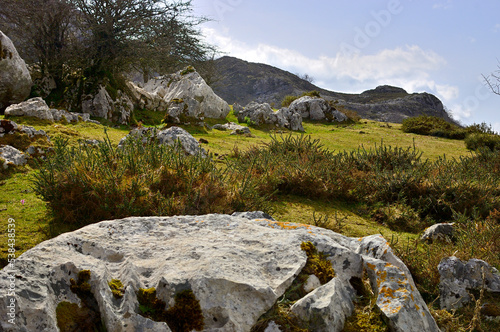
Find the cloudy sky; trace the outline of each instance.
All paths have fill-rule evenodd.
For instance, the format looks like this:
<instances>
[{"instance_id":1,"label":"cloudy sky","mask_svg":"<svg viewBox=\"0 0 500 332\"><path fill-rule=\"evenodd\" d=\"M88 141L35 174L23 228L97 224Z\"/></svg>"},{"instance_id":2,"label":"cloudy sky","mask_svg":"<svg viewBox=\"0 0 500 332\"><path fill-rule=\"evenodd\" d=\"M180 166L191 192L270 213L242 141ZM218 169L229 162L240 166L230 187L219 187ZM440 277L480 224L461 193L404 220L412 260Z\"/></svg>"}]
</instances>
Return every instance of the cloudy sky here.
<instances>
[{"instance_id":1,"label":"cloudy sky","mask_svg":"<svg viewBox=\"0 0 500 332\"><path fill-rule=\"evenodd\" d=\"M214 20L201 26L207 41L218 46L225 54L249 61L269 64L293 73L308 74L314 78L314 84L334 91L357 93L385 84L402 87L409 92L429 92L439 97L455 118L466 124L486 122L492 124L500 132L500 97L491 93L484 83L482 76L498 70L500 55L500 1L492 0L306 0L193 0L193 6L197 15L204 15Z\"/></svg>"}]
</instances>

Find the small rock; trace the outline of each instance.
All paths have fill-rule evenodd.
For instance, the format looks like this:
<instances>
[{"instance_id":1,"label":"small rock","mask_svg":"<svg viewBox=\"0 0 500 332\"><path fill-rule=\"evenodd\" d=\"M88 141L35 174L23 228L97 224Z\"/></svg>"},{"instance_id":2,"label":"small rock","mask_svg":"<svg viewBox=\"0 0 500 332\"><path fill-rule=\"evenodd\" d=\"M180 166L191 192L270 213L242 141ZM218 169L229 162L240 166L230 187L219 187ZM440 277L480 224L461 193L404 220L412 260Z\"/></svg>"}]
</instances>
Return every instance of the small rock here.
<instances>
[{"instance_id":1,"label":"small rock","mask_svg":"<svg viewBox=\"0 0 500 332\"><path fill-rule=\"evenodd\" d=\"M4 159L6 163L3 163L3 168L6 169L10 166L8 165L21 166L25 164L26 164L27 160L25 155L20 151L13 147L8 145L3 145L5 146L0 146L0 158Z\"/></svg>"},{"instance_id":2,"label":"small rock","mask_svg":"<svg viewBox=\"0 0 500 332\"><path fill-rule=\"evenodd\" d=\"M274 321L270 321L268 325L264 331L265 332L282 332L279 325L277 325Z\"/></svg>"},{"instance_id":3,"label":"small rock","mask_svg":"<svg viewBox=\"0 0 500 332\"><path fill-rule=\"evenodd\" d=\"M321 282L320 282L319 278L314 275L309 275L307 280L303 287L304 291L308 293L321 286Z\"/></svg>"},{"instance_id":4,"label":"small rock","mask_svg":"<svg viewBox=\"0 0 500 332\"><path fill-rule=\"evenodd\" d=\"M435 241L451 242L454 236L454 223L440 223L426 228L420 239L427 242L431 243Z\"/></svg>"},{"instance_id":5,"label":"small rock","mask_svg":"<svg viewBox=\"0 0 500 332\"><path fill-rule=\"evenodd\" d=\"M205 138L200 138L198 142L201 144L208 144L209 143L208 140L204 139Z\"/></svg>"}]
</instances>

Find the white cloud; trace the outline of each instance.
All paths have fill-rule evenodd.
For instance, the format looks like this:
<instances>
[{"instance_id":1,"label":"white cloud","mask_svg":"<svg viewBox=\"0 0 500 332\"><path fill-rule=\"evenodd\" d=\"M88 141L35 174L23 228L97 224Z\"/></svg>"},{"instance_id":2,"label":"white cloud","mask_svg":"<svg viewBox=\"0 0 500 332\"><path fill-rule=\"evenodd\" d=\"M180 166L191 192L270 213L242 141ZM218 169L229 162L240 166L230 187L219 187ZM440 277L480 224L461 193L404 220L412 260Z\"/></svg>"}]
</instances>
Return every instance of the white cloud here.
<instances>
[{"instance_id":1,"label":"white cloud","mask_svg":"<svg viewBox=\"0 0 500 332\"><path fill-rule=\"evenodd\" d=\"M452 8L453 6L453 2L452 0L448 0L446 1L434 4L433 7L433 9L442 9L446 10Z\"/></svg>"},{"instance_id":2,"label":"white cloud","mask_svg":"<svg viewBox=\"0 0 500 332\"><path fill-rule=\"evenodd\" d=\"M455 104L450 107L450 111L453 118L460 121L464 121L468 119L472 116L472 110L469 108L461 104Z\"/></svg>"},{"instance_id":3,"label":"white cloud","mask_svg":"<svg viewBox=\"0 0 500 332\"><path fill-rule=\"evenodd\" d=\"M416 92L425 91L434 93L446 103L458 97L459 91L457 87L438 83L431 78L431 72L439 69L446 65L446 60L435 52L421 49L418 45L409 45L392 49L385 49L375 54L346 54L346 52L340 52L334 57L323 55L316 58L310 58L297 51L264 44L251 46L222 35L215 30L207 28L204 32L208 42L217 45L221 51L233 56L249 61L269 64L296 73L306 73L314 77L317 85L337 91L348 92L358 92L384 84L399 86L410 92Z\"/></svg>"}]
</instances>

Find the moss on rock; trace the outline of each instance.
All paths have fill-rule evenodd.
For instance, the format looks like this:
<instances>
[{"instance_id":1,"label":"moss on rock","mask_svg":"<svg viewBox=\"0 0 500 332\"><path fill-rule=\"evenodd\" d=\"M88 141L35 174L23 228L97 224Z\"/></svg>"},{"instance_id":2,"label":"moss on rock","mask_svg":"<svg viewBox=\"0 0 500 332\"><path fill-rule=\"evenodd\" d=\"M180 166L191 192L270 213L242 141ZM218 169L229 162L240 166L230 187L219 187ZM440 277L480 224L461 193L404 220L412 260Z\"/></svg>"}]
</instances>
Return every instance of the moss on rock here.
<instances>
[{"instance_id":1,"label":"moss on rock","mask_svg":"<svg viewBox=\"0 0 500 332\"><path fill-rule=\"evenodd\" d=\"M123 283L118 279L112 279L112 280L108 282L108 286L109 286L113 295L116 299L120 299L123 297L125 290Z\"/></svg>"},{"instance_id":2,"label":"moss on rock","mask_svg":"<svg viewBox=\"0 0 500 332\"><path fill-rule=\"evenodd\" d=\"M139 305L140 314L143 316L159 322L166 322L173 332L182 332L195 330L200 332L204 326L203 316L199 302L196 298L192 290L185 290L180 292L175 295L175 305L165 311L166 303L156 297L156 288L144 289L140 288L137 294Z\"/></svg>"}]
</instances>

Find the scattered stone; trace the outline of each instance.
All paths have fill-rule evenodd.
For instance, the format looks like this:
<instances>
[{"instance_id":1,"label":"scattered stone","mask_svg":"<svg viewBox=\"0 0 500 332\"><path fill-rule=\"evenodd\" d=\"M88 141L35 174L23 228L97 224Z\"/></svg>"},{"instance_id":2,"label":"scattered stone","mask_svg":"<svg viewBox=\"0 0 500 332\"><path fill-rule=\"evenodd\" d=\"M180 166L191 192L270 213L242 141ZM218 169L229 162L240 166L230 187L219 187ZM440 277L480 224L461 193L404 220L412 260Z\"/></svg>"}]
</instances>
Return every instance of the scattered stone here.
<instances>
[{"instance_id":1,"label":"scattered stone","mask_svg":"<svg viewBox=\"0 0 500 332\"><path fill-rule=\"evenodd\" d=\"M3 163L2 165L3 169L7 169L11 166L21 166L26 164L27 160L26 156L20 151L17 149L9 145L2 145L4 146L0 146L0 159L3 159Z\"/></svg>"},{"instance_id":2,"label":"scattered stone","mask_svg":"<svg viewBox=\"0 0 500 332\"><path fill-rule=\"evenodd\" d=\"M467 290L479 290L484 287L485 290L489 292L500 293L500 274L498 270L491 266L485 261L477 259L472 259L465 263L456 257L453 256L442 259L438 266L438 270L440 274L440 305L442 309L450 310L459 308L472 300Z\"/></svg>"},{"instance_id":3,"label":"scattered stone","mask_svg":"<svg viewBox=\"0 0 500 332\"><path fill-rule=\"evenodd\" d=\"M237 124L233 122L228 122L230 123L222 124L217 124L212 127L212 129L215 129L224 131L228 130L232 131L230 135L244 135L251 134L250 128L243 126Z\"/></svg>"},{"instance_id":4,"label":"scattered stone","mask_svg":"<svg viewBox=\"0 0 500 332\"><path fill-rule=\"evenodd\" d=\"M204 139L205 138L201 138L197 141L201 144L208 144L209 143L208 140Z\"/></svg>"},{"instance_id":5,"label":"scattered stone","mask_svg":"<svg viewBox=\"0 0 500 332\"><path fill-rule=\"evenodd\" d=\"M433 241L452 242L454 235L454 223L440 223L431 226L425 229L424 232L420 238L420 240L425 241L431 244Z\"/></svg>"},{"instance_id":6,"label":"scattered stone","mask_svg":"<svg viewBox=\"0 0 500 332\"><path fill-rule=\"evenodd\" d=\"M196 155L200 153L205 157L207 152L203 149L195 138L185 130L179 127L174 126L167 129L161 130L154 128L143 127L134 129L129 132L129 134L120 140L118 147L122 147L130 137L137 139L141 139L142 143L145 144L149 142L153 138L157 139L159 144L162 144L172 146L179 142L186 153L190 155Z\"/></svg>"},{"instance_id":7,"label":"scattered stone","mask_svg":"<svg viewBox=\"0 0 500 332\"><path fill-rule=\"evenodd\" d=\"M350 285L351 278L361 278L365 266L378 297L377 304L388 318L393 331L439 331L425 304L416 290L406 267L392 252L387 243L380 235L357 239L343 236L330 230L307 225L273 221L269 219L244 219L245 213L239 217L223 215L161 217L134 217L97 223L43 242L17 258L15 267L16 285L16 326L5 320L0 321L2 331L57 331L56 308L61 304L77 306L82 302L73 291L80 271L90 271L85 290L96 299L96 307L108 331L170 331L166 324L143 317L139 312L138 289L155 290L155 296L170 309L175 303L176 294L190 290L199 302L206 331L250 331L260 317L272 307L292 284L307 263L307 256L300 246L305 241L313 242L318 251L323 253L335 271L335 277L296 302L292 310L301 316L315 318L313 331L341 331L346 318L353 309L354 290ZM123 297L117 301L108 283L118 277L123 285ZM12 272L8 266L0 272L0 282L7 285ZM0 303L6 303L9 298L6 292L0 294ZM7 317L7 305L0 307L0 316ZM280 327L270 324L269 331L278 331ZM252 218L257 215L245 215Z\"/></svg>"},{"instance_id":8,"label":"scattered stone","mask_svg":"<svg viewBox=\"0 0 500 332\"><path fill-rule=\"evenodd\" d=\"M11 40L0 30L0 112L4 111L9 105L18 103L24 101L29 95L31 90L32 82L28 69L23 59L19 55Z\"/></svg>"}]
</instances>

